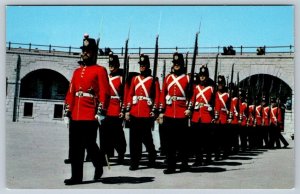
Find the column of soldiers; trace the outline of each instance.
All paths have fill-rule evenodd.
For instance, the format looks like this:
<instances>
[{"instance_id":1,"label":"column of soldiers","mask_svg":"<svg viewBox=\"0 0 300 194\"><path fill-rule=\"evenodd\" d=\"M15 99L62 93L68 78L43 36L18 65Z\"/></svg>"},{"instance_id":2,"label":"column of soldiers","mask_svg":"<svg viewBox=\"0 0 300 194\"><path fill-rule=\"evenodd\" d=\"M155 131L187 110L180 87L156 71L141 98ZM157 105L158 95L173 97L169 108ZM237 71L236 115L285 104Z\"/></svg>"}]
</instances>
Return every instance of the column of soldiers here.
<instances>
[{"instance_id":1,"label":"column of soldiers","mask_svg":"<svg viewBox=\"0 0 300 194\"><path fill-rule=\"evenodd\" d=\"M171 72L164 78L161 91L158 79L151 75L149 55L141 54L139 58L140 72L124 81L117 54L109 53L109 74L107 74L106 69L96 63L97 47L94 39L84 36L82 51L82 60L79 67L74 72L65 101L65 116L70 119L69 159L71 163L71 178L65 180L65 184L69 185L81 183L83 176L83 166L84 150L86 149L95 167L94 180L101 178L103 171L103 167L114 155L114 148L118 154L117 164L123 164L127 145L123 129L125 121L129 123L129 132L130 170L138 170L142 154L142 144L144 144L148 153L148 167L152 168L156 166L157 153L153 142L152 131L156 121L162 126L164 137L160 139L164 145L164 150L166 157L166 167L163 171L164 174L176 173L177 161L180 161L180 172L187 171L190 167L188 163L191 158L195 158L193 166L209 165L214 160L226 159L230 154L255 148L274 148L275 143L277 148L281 147L280 140L286 148L289 144L280 133L283 129L282 111L276 98L270 98L270 107L266 103L266 97L262 95L261 102L254 101L250 106L248 97L244 89L239 88L232 83L227 87L224 75L219 75L214 81L209 78L209 71L206 65L201 66L194 80L191 99L187 99L191 75L185 73L184 60L182 53L173 53ZM100 132L100 149L96 142L98 127ZM156 95L152 95L152 84L154 85Z\"/></svg>"}]
</instances>

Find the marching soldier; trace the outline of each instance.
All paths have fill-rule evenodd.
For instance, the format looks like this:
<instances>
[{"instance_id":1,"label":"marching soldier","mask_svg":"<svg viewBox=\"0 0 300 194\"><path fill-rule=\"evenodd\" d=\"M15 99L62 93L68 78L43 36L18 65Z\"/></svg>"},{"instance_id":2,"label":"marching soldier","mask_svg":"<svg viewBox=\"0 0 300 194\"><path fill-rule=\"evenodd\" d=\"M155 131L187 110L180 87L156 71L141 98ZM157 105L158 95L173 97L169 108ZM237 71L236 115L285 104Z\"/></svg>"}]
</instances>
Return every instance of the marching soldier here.
<instances>
[{"instance_id":1,"label":"marching soldier","mask_svg":"<svg viewBox=\"0 0 300 194\"><path fill-rule=\"evenodd\" d=\"M284 149L285 148L289 145L288 143L282 135L281 132L281 130L283 122L282 116L282 112L281 108L279 108L277 104L280 104L276 102L276 98L272 96L271 101L270 120L270 146L271 148L274 147L274 143L276 143L276 148L281 148L281 144L280 142L281 140L284 145ZM278 98L277 100L279 100Z\"/></svg>"},{"instance_id":2,"label":"marching soldier","mask_svg":"<svg viewBox=\"0 0 300 194\"><path fill-rule=\"evenodd\" d=\"M263 96L258 103L260 104L256 106L255 111L255 116L254 125L256 133L256 143L258 148L268 147L266 146L268 146L267 142L268 144L267 138L264 134L264 129L262 125L262 115L263 109L262 102L261 102L264 98ZM265 145L264 143L265 141Z\"/></svg>"},{"instance_id":3,"label":"marching soldier","mask_svg":"<svg viewBox=\"0 0 300 194\"><path fill-rule=\"evenodd\" d=\"M233 83L229 83L232 85L230 86L232 89L232 96L230 104L230 109L229 113L228 122L230 125L231 130L230 131L231 136L230 140L233 153L237 153L238 152L240 148L239 143L239 125L238 127L239 121L239 112L238 114L239 109L238 102L239 102L238 97L238 89L234 85Z\"/></svg>"},{"instance_id":4,"label":"marching soldier","mask_svg":"<svg viewBox=\"0 0 300 194\"><path fill-rule=\"evenodd\" d=\"M248 116L247 109L247 105L248 107L246 100L246 94L244 89L240 89L239 92L239 99L240 97L239 103L240 101L239 108L239 119L238 124L239 122L239 128L240 140L241 150L244 151L247 149L248 145L247 121L247 114Z\"/></svg>"},{"instance_id":5,"label":"marching soldier","mask_svg":"<svg viewBox=\"0 0 300 194\"><path fill-rule=\"evenodd\" d=\"M270 148L269 139L269 118L270 120L269 116L270 108L267 104L266 100L266 96L263 95L261 103L262 109L261 108L262 121L261 126L262 124L262 136L265 143L266 147Z\"/></svg>"},{"instance_id":6,"label":"marching soldier","mask_svg":"<svg viewBox=\"0 0 300 194\"><path fill-rule=\"evenodd\" d=\"M189 76L185 74L184 69L184 59L182 53L177 53L177 52L173 54L172 67L172 73L166 76L164 80L160 97L160 102L158 122L164 125L165 133L166 156L167 158L167 168L162 172L165 174L170 174L175 173L176 169L176 163L177 151L181 162L180 170L185 172L188 168L188 158L187 153L186 146L188 131L188 118L191 114L191 110L188 109L187 104L187 99L186 99L189 81Z\"/></svg>"},{"instance_id":7,"label":"marching soldier","mask_svg":"<svg viewBox=\"0 0 300 194\"><path fill-rule=\"evenodd\" d=\"M81 58L82 58L81 66L75 70L65 100L65 114L69 116L72 120L70 124L70 135L71 147L72 147L70 155L71 163L71 178L64 181L66 185L69 185L81 183L83 178L83 164L85 147L90 156L95 169L94 180L101 178L103 171L103 165L100 160L100 150L96 142L97 131L99 123L94 116L103 117L107 109L109 94L109 87L106 70L104 67L100 66L95 63L98 50L95 39L89 38L89 36L85 34L83 42Z\"/></svg>"},{"instance_id":8,"label":"marching soldier","mask_svg":"<svg viewBox=\"0 0 300 194\"><path fill-rule=\"evenodd\" d=\"M223 150L223 158L227 157L231 151L230 142L229 143L230 137L229 128L227 124L229 110L228 110L227 106L229 98L229 94L227 91L225 78L223 75L219 75L217 83L218 83L218 90L216 94L215 101L215 119L217 134L217 142L219 142L221 150L222 148Z\"/></svg>"},{"instance_id":9,"label":"marching soldier","mask_svg":"<svg viewBox=\"0 0 300 194\"><path fill-rule=\"evenodd\" d=\"M159 99L159 84L157 79L152 77L151 73L149 57L148 55L141 54L139 62L140 66L140 75L134 76L131 82L130 88L127 95L127 103L125 117L126 120L130 120L130 153L131 161L129 170L137 170L139 166L139 162L141 158L142 150L142 144L143 142L149 154L148 157L149 162L148 165L150 167L154 167L156 158L156 152L152 136L152 132L151 130L153 125L156 109ZM151 93L151 86L153 82L152 79L155 79L155 95L154 99L150 99Z\"/></svg>"},{"instance_id":10,"label":"marching soldier","mask_svg":"<svg viewBox=\"0 0 300 194\"><path fill-rule=\"evenodd\" d=\"M248 130L246 131L248 131L249 139L248 138L249 143L249 147L252 148L257 148L256 135L256 129L254 124L255 116L255 106L256 105L252 104L248 106L248 111L247 126Z\"/></svg>"},{"instance_id":11,"label":"marching soldier","mask_svg":"<svg viewBox=\"0 0 300 194\"><path fill-rule=\"evenodd\" d=\"M214 139L214 131L212 123L214 118L213 117L213 112L211 104L212 103L212 99L214 88L210 85L209 80L209 72L207 66L202 65L200 69L198 76L199 76L199 83L195 86L193 94L191 101L191 105L193 106L193 112L191 122L192 120L192 128L194 133L193 146L195 150L195 163L192 165L195 166L204 165L203 156L203 152L207 153L206 154L205 164L211 163L211 156L212 152L216 147Z\"/></svg>"},{"instance_id":12,"label":"marching soldier","mask_svg":"<svg viewBox=\"0 0 300 194\"><path fill-rule=\"evenodd\" d=\"M122 102L121 101L121 97L123 94L123 86L122 73L119 68L120 66L118 55L113 55L111 52L109 55L109 69L110 73L108 79L109 79L110 93L110 98L106 118L104 119L100 128L100 144L104 151L109 157L113 156L114 150L115 148L118 154L118 158L117 163L122 164L124 159L124 155L126 151L126 141L124 133L122 123L123 125L123 114L121 111Z\"/></svg>"}]
</instances>

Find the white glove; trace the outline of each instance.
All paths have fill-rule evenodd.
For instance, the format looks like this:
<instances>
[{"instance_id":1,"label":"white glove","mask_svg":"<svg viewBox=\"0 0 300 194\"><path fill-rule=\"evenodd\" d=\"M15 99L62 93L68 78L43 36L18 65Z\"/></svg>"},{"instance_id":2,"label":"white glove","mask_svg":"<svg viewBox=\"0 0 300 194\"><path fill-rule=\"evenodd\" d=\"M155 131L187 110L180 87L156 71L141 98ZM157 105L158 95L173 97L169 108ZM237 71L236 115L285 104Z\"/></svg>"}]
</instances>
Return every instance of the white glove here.
<instances>
[{"instance_id":1,"label":"white glove","mask_svg":"<svg viewBox=\"0 0 300 194\"><path fill-rule=\"evenodd\" d=\"M105 118L105 116L100 115L96 114L95 117L100 125L101 125L102 122Z\"/></svg>"},{"instance_id":2,"label":"white glove","mask_svg":"<svg viewBox=\"0 0 300 194\"><path fill-rule=\"evenodd\" d=\"M70 120L70 119L71 118L67 117L62 118L64 119L64 123L68 125L66 126L69 126Z\"/></svg>"},{"instance_id":3,"label":"white glove","mask_svg":"<svg viewBox=\"0 0 300 194\"><path fill-rule=\"evenodd\" d=\"M119 113L119 118L123 118L124 117L124 113L122 112Z\"/></svg>"},{"instance_id":4,"label":"white glove","mask_svg":"<svg viewBox=\"0 0 300 194\"><path fill-rule=\"evenodd\" d=\"M186 117L187 115L187 117L191 116L191 110L185 110L184 113Z\"/></svg>"},{"instance_id":5,"label":"white glove","mask_svg":"<svg viewBox=\"0 0 300 194\"><path fill-rule=\"evenodd\" d=\"M163 124L163 120L164 114L162 113L160 113L157 119L157 121L159 124Z\"/></svg>"},{"instance_id":6,"label":"white glove","mask_svg":"<svg viewBox=\"0 0 300 194\"><path fill-rule=\"evenodd\" d=\"M130 120L130 114L131 113L127 112L125 114L125 120L128 121Z\"/></svg>"},{"instance_id":7,"label":"white glove","mask_svg":"<svg viewBox=\"0 0 300 194\"><path fill-rule=\"evenodd\" d=\"M227 122L230 123L232 122L232 119L228 119Z\"/></svg>"}]
</instances>

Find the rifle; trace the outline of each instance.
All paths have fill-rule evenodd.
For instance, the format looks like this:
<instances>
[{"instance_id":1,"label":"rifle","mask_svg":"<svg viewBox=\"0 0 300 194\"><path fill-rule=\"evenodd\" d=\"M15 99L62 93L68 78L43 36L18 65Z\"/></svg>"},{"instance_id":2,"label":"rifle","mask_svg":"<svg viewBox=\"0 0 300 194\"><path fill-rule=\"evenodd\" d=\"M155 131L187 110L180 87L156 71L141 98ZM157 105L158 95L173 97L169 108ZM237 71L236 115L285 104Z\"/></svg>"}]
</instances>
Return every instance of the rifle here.
<instances>
[{"instance_id":1,"label":"rifle","mask_svg":"<svg viewBox=\"0 0 300 194\"><path fill-rule=\"evenodd\" d=\"M238 92L237 96L238 100L237 103L236 110L238 114L238 121L240 118L240 89L239 76L239 72L237 72L237 94Z\"/></svg>"},{"instance_id":2,"label":"rifle","mask_svg":"<svg viewBox=\"0 0 300 194\"><path fill-rule=\"evenodd\" d=\"M156 76L157 72L158 60L158 43L159 35L157 35L156 38L155 51L154 58L153 73L153 77L150 90L150 95L149 95L152 100L154 101L156 93L156 82L157 78ZM156 107L154 106L153 108L155 109ZM154 105L154 102L153 103Z\"/></svg>"},{"instance_id":3,"label":"rifle","mask_svg":"<svg viewBox=\"0 0 300 194\"><path fill-rule=\"evenodd\" d=\"M198 36L199 32L196 33L195 41L193 57L191 70L190 81L188 85L187 102L188 102L187 105L190 106L190 102L193 95L193 91L194 77L195 72L196 58L198 47Z\"/></svg>"},{"instance_id":4,"label":"rifle","mask_svg":"<svg viewBox=\"0 0 300 194\"><path fill-rule=\"evenodd\" d=\"M229 87L229 98L227 102L228 111L229 109L230 111L232 98L233 93L232 95L233 91L233 83L234 69L234 62L232 65L231 71L231 75Z\"/></svg>"},{"instance_id":5,"label":"rifle","mask_svg":"<svg viewBox=\"0 0 300 194\"><path fill-rule=\"evenodd\" d=\"M249 97L251 92L250 91L251 81L251 77L248 77L247 80L248 84L246 90L245 99L245 103L246 101L247 105L245 113L247 122L249 122L250 118L248 117L250 117L249 108L250 103L250 99Z\"/></svg>"},{"instance_id":6,"label":"rifle","mask_svg":"<svg viewBox=\"0 0 300 194\"><path fill-rule=\"evenodd\" d=\"M274 81L272 78L270 87L269 92L269 105L268 118L269 122L270 121L271 115L271 108L272 110L271 103L271 95L273 88Z\"/></svg>"},{"instance_id":7,"label":"rifle","mask_svg":"<svg viewBox=\"0 0 300 194\"><path fill-rule=\"evenodd\" d=\"M97 63L97 59L99 51L100 41L100 36L102 28L103 16L101 19L100 27L100 31L98 35L98 37L96 41L97 52L96 56L94 60L95 60L94 63L96 64Z\"/></svg>"},{"instance_id":8,"label":"rifle","mask_svg":"<svg viewBox=\"0 0 300 194\"><path fill-rule=\"evenodd\" d=\"M163 69L162 76L162 80L163 82L166 74L166 60L164 60Z\"/></svg>"},{"instance_id":9,"label":"rifle","mask_svg":"<svg viewBox=\"0 0 300 194\"><path fill-rule=\"evenodd\" d=\"M260 91L260 83L259 76L256 83L256 95L253 91L252 94L252 99L254 106L254 113L253 117L254 115L255 124L256 126L256 113L257 115L256 110L257 99Z\"/></svg>"},{"instance_id":10,"label":"rifle","mask_svg":"<svg viewBox=\"0 0 300 194\"><path fill-rule=\"evenodd\" d=\"M126 82L128 75L129 64L128 57L128 44L129 38L127 38L127 40L125 42L125 49L124 62L122 76L122 89L123 93L121 97L121 102L124 102L124 91L126 83Z\"/></svg>"},{"instance_id":11,"label":"rifle","mask_svg":"<svg viewBox=\"0 0 300 194\"><path fill-rule=\"evenodd\" d=\"M278 113L280 106L280 99L279 99L281 94L282 86L282 81L281 79L278 93L278 96L276 97L277 103L276 118L278 121L278 114L280 113ZM279 124L278 122L277 125Z\"/></svg>"},{"instance_id":12,"label":"rifle","mask_svg":"<svg viewBox=\"0 0 300 194\"><path fill-rule=\"evenodd\" d=\"M188 65L188 56L189 52L187 52L186 55L185 61L185 65L184 70L185 68L185 75L187 73Z\"/></svg>"},{"instance_id":13,"label":"rifle","mask_svg":"<svg viewBox=\"0 0 300 194\"><path fill-rule=\"evenodd\" d=\"M214 114L215 103L217 88L217 84L218 68L218 62L219 52L216 56L215 68L214 77L213 83L214 83L213 93L211 101L211 106L212 110L211 112L213 119L214 117L215 112Z\"/></svg>"},{"instance_id":14,"label":"rifle","mask_svg":"<svg viewBox=\"0 0 300 194\"><path fill-rule=\"evenodd\" d=\"M263 107L261 104L260 116L261 114L262 121L262 125L264 125L263 111ZM261 76L263 76L262 79L262 98L264 94L264 75Z\"/></svg>"}]
</instances>

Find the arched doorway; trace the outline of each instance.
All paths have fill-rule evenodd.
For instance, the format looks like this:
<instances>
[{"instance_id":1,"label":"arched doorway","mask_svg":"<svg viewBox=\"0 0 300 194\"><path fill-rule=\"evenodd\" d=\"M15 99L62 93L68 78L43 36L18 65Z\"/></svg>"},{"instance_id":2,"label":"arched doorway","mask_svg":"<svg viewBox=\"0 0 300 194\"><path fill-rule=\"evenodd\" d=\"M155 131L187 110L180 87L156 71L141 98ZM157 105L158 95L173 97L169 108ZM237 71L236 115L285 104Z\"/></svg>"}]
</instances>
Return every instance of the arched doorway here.
<instances>
[{"instance_id":1,"label":"arched doorway","mask_svg":"<svg viewBox=\"0 0 300 194\"><path fill-rule=\"evenodd\" d=\"M69 85L69 81L63 76L59 73L55 71L48 69L41 69L31 72L21 79L20 97L25 98L49 99L59 100L63 100L65 97L65 95Z\"/></svg>"},{"instance_id":2,"label":"arched doorway","mask_svg":"<svg viewBox=\"0 0 300 194\"><path fill-rule=\"evenodd\" d=\"M264 95L268 98L272 96L280 98L282 103L287 105L287 109L291 111L291 104L292 90L289 86L289 85L279 78L271 75L265 74L256 74L246 78L241 81L240 80L239 86L244 89L248 91L249 95L249 100L252 104L255 98L259 98L263 95Z\"/></svg>"}]
</instances>

